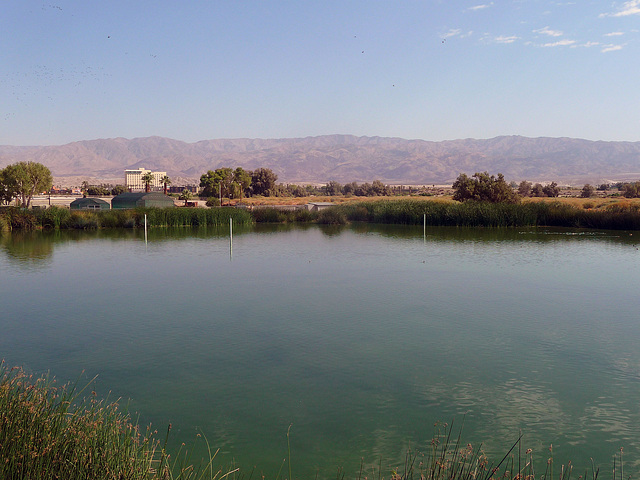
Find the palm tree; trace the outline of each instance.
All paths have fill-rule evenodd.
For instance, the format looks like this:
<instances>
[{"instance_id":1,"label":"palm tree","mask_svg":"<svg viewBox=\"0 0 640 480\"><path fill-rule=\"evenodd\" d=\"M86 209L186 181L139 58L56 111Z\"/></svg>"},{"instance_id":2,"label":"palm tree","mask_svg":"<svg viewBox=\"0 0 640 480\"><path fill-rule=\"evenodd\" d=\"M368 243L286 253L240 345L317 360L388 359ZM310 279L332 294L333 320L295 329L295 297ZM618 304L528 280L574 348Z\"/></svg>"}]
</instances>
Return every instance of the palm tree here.
<instances>
[{"instance_id":1,"label":"palm tree","mask_svg":"<svg viewBox=\"0 0 640 480\"><path fill-rule=\"evenodd\" d=\"M161 180L161 181L163 184L163 191L166 196L167 194L167 187L172 183L170 177L169 177L166 175L164 175Z\"/></svg>"},{"instance_id":2,"label":"palm tree","mask_svg":"<svg viewBox=\"0 0 640 480\"><path fill-rule=\"evenodd\" d=\"M150 188L152 181L153 183L154 178L151 172L144 173L141 178L142 182L144 182L145 186L145 192L148 193L150 192Z\"/></svg>"},{"instance_id":3,"label":"palm tree","mask_svg":"<svg viewBox=\"0 0 640 480\"><path fill-rule=\"evenodd\" d=\"M183 189L183 190L179 197L180 200L184 200L185 202L185 206L187 206L188 202L192 197L192 193L188 190L187 189Z\"/></svg>"}]
</instances>

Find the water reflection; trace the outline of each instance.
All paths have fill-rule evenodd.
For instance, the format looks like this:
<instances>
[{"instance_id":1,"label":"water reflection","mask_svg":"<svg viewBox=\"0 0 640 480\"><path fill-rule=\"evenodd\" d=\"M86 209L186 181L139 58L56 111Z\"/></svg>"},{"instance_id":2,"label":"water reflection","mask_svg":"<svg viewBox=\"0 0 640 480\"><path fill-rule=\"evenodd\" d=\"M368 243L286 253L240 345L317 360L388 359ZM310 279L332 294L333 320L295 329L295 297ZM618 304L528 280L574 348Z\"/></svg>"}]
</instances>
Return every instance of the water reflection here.
<instances>
[{"instance_id":1,"label":"water reflection","mask_svg":"<svg viewBox=\"0 0 640 480\"><path fill-rule=\"evenodd\" d=\"M507 242L545 244L561 242L572 242L593 241L613 243L637 249L636 239L627 232L583 231L578 232L569 229L535 228L520 229L444 227L426 227L426 244L460 242L478 242L485 247L493 242L499 246ZM0 234L0 246L11 262L35 268L39 266L46 267L49 259L57 246L72 242L83 242L99 240L108 241L144 241L144 231L140 229L102 229L98 230L67 230L16 232ZM295 231L304 232L314 228L330 238L336 238L346 233L354 233L358 235L379 235L387 238L413 240L422 239L424 232L422 226L384 225L356 224L348 225L330 225L259 224L251 226L234 224L233 231L234 238L254 232L263 235L275 235ZM203 240L229 238L229 226L218 227L154 228L148 230L148 243L160 243L198 239Z\"/></svg>"},{"instance_id":2,"label":"water reflection","mask_svg":"<svg viewBox=\"0 0 640 480\"><path fill-rule=\"evenodd\" d=\"M640 360L636 294L640 258L630 237L618 232L571 232L567 230L428 228L424 240L422 227L354 225L346 226L234 225L233 262L229 262L229 228L150 229L147 250L142 230L40 233L2 237L0 251L0 299L4 309L0 324L0 355L14 362L73 381L83 368L92 376L99 373L98 390L133 399L134 409L159 427L173 422L176 442L191 441L200 428L227 459L256 464L274 476L286 451L286 430L291 423L298 476L326 478L341 464L357 475L360 456L375 463L380 454L389 465L401 459L406 446L428 447L435 421L465 418L465 437L499 456L522 431L540 459L551 442L561 458L585 466L591 456L603 463L622 443L630 458L640 458L640 442L632 435L640 420Z\"/></svg>"},{"instance_id":3,"label":"water reflection","mask_svg":"<svg viewBox=\"0 0 640 480\"><path fill-rule=\"evenodd\" d=\"M28 268L45 268L50 265L50 258L53 253L55 241L50 232L18 232L11 234L0 234L0 246L8 259L11 263Z\"/></svg>"}]
</instances>

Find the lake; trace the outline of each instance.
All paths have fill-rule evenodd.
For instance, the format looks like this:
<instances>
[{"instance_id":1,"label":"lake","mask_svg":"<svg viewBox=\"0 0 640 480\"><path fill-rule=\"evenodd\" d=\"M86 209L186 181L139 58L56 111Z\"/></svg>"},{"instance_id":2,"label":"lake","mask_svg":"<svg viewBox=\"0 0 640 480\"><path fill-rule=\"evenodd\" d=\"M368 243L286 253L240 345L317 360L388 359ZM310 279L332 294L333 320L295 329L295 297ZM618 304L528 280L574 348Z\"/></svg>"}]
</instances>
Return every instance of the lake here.
<instances>
[{"instance_id":1,"label":"lake","mask_svg":"<svg viewBox=\"0 0 640 480\"><path fill-rule=\"evenodd\" d=\"M556 463L572 461L580 475L593 459L609 472L612 456L624 447L626 473L640 474L640 323L638 291L640 272L639 232L603 232L542 229L459 229L396 226L302 227L257 225L235 228L231 250L229 228L150 230L147 243L141 231L40 232L0 236L0 356L10 365L20 365L37 374L48 371L61 381L98 376L93 387L100 396L127 399L143 424L151 423L162 432L172 423L172 446L192 443L198 433L204 433L213 447L220 448L219 461L257 469L273 479L287 454L287 431L289 426L294 477L334 477L340 465L351 479L356 477L362 457L367 465L400 466L407 448L427 450L436 422L464 423L464 441L479 444L498 462L521 432L542 466L552 443Z\"/></svg>"}]
</instances>

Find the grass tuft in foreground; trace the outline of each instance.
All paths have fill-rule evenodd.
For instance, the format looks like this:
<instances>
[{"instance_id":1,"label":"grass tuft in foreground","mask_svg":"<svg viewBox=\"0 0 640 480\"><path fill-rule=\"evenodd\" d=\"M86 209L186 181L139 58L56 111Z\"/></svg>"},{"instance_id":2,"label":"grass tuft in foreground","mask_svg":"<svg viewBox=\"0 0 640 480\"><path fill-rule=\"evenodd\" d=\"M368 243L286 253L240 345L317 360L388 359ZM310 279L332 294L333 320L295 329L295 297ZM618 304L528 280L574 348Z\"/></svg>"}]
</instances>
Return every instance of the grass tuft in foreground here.
<instances>
[{"instance_id":1,"label":"grass tuft in foreground","mask_svg":"<svg viewBox=\"0 0 640 480\"><path fill-rule=\"evenodd\" d=\"M180 479L188 480L221 479L233 472L224 473L220 470L214 470L212 465L215 454L210 454L210 462L197 468L189 463L188 452L179 452L176 461L172 463L163 445L154 437L157 433L148 428L142 431L127 414L120 411L118 403L97 399L94 391L86 398L81 398L86 388L77 390L77 385L59 386L46 376L34 377L17 368L8 369L3 361L0 365L0 479L129 480Z\"/></svg>"}]
</instances>

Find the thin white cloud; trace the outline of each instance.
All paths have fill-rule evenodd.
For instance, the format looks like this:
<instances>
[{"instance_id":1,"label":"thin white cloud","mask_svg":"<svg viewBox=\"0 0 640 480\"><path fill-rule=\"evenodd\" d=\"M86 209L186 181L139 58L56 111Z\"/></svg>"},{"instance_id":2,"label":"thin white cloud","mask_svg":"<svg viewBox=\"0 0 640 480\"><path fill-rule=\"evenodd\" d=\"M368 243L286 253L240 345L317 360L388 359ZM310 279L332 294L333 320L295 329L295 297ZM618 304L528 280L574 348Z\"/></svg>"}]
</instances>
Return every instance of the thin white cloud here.
<instances>
[{"instance_id":1,"label":"thin white cloud","mask_svg":"<svg viewBox=\"0 0 640 480\"><path fill-rule=\"evenodd\" d=\"M575 44L576 43L574 40L570 40L564 39L566 40L561 40L557 42L543 44L540 46L545 47L551 47L566 46L570 46Z\"/></svg>"},{"instance_id":2,"label":"thin white cloud","mask_svg":"<svg viewBox=\"0 0 640 480\"><path fill-rule=\"evenodd\" d=\"M600 42L597 42L589 41L583 44L577 45L575 46L579 47L583 47L588 48L598 46L600 45Z\"/></svg>"},{"instance_id":3,"label":"thin white cloud","mask_svg":"<svg viewBox=\"0 0 640 480\"><path fill-rule=\"evenodd\" d=\"M607 45L603 47L601 51L603 53L611 52L615 51L622 50L623 46L621 45Z\"/></svg>"},{"instance_id":4,"label":"thin white cloud","mask_svg":"<svg viewBox=\"0 0 640 480\"><path fill-rule=\"evenodd\" d=\"M488 4L482 4L471 7L470 7L466 10L471 11L476 11L481 10L492 7L494 4L495 3L491 2Z\"/></svg>"},{"instance_id":5,"label":"thin white cloud","mask_svg":"<svg viewBox=\"0 0 640 480\"><path fill-rule=\"evenodd\" d=\"M458 36L461 34L461 29L450 29L448 32L442 35L442 38L445 39L453 37Z\"/></svg>"},{"instance_id":6,"label":"thin white cloud","mask_svg":"<svg viewBox=\"0 0 640 480\"><path fill-rule=\"evenodd\" d=\"M554 37L558 37L563 35L562 31L555 30L551 30L549 26L544 26L546 27L532 31L535 33L537 33L546 35Z\"/></svg>"},{"instance_id":7,"label":"thin white cloud","mask_svg":"<svg viewBox=\"0 0 640 480\"><path fill-rule=\"evenodd\" d=\"M513 43L521 38L517 36L499 36L494 39L495 43L508 44Z\"/></svg>"},{"instance_id":8,"label":"thin white cloud","mask_svg":"<svg viewBox=\"0 0 640 480\"><path fill-rule=\"evenodd\" d=\"M624 32L612 32L610 33L604 34L605 37L611 37L620 36L624 35Z\"/></svg>"},{"instance_id":9,"label":"thin white cloud","mask_svg":"<svg viewBox=\"0 0 640 480\"><path fill-rule=\"evenodd\" d=\"M606 13L600 14L600 17L620 17L632 15L640 15L640 0L631 0L623 3L622 7L615 12L610 13Z\"/></svg>"}]
</instances>

